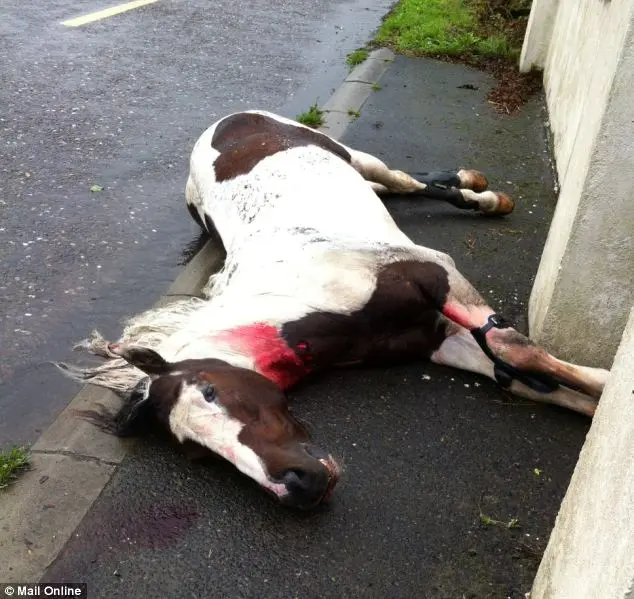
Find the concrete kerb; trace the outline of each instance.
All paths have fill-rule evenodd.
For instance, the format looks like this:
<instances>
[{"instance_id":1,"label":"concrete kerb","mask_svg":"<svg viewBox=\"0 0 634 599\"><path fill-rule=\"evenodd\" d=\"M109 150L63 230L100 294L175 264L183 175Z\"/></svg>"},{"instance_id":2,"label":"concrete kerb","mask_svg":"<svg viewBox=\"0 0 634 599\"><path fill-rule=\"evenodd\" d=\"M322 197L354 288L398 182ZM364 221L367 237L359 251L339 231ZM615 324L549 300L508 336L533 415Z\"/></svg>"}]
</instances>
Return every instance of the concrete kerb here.
<instances>
[{"instance_id":1,"label":"concrete kerb","mask_svg":"<svg viewBox=\"0 0 634 599\"><path fill-rule=\"evenodd\" d=\"M385 72L394 59L394 55L389 49L381 48L370 53L367 59L353 70L338 89L334 93L322 108L325 112L324 123L320 128L320 130L337 139L342 136L350 123L360 111L364 103L373 91L373 87Z\"/></svg>"},{"instance_id":2,"label":"concrete kerb","mask_svg":"<svg viewBox=\"0 0 634 599\"><path fill-rule=\"evenodd\" d=\"M118 405L119 399L109 390L89 385L82 389L32 446L32 468L0 494L0 580L7 582L37 582L51 562L55 559L134 444L134 440L121 440L76 417L77 410L94 409L98 404L114 410ZM354 69L325 105L325 122L320 130L337 139L342 136L351 120L348 110L358 111L372 91L372 85L380 79L393 59L393 53L383 49L372 52L366 61ZM181 297L197 296L209 277L221 267L225 251L208 241L187 265L155 306L165 305Z\"/></svg>"}]
</instances>

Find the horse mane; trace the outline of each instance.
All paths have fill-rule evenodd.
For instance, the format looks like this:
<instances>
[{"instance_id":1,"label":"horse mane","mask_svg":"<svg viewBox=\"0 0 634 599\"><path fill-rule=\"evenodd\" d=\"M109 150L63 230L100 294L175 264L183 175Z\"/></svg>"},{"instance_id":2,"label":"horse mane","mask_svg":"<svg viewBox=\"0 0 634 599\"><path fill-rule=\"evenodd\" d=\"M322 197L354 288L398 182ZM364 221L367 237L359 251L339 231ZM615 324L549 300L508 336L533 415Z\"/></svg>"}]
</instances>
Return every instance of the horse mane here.
<instances>
[{"instance_id":1,"label":"horse mane","mask_svg":"<svg viewBox=\"0 0 634 599\"><path fill-rule=\"evenodd\" d=\"M116 343L140 346L159 351L169 337L186 327L201 309L207 306L211 300L220 295L227 286L236 269L235 264L230 266L231 261L228 256L222 269L210 277L201 291L201 297L193 297L169 301L165 305L149 309L125 321L123 333ZM86 351L95 356L105 359L103 363L91 366L83 366L61 362L53 363L63 374L81 384L91 384L108 388L123 398L128 396L142 379L146 377L145 373L110 352L108 346L110 342L103 337L99 331L93 330L90 337L77 343L73 349Z\"/></svg>"},{"instance_id":2,"label":"horse mane","mask_svg":"<svg viewBox=\"0 0 634 599\"><path fill-rule=\"evenodd\" d=\"M122 400L121 406L114 411L108 409L99 403L95 409L75 411L76 415L94 425L103 431L119 437L128 437L137 436L149 428L150 423L154 422L151 398L148 393L150 379L146 375L130 392L119 395Z\"/></svg>"},{"instance_id":3,"label":"horse mane","mask_svg":"<svg viewBox=\"0 0 634 599\"><path fill-rule=\"evenodd\" d=\"M111 353L108 347L109 343L96 329L88 339L84 339L75 345L74 349L82 349L94 355L106 359L104 363L92 366L83 366L61 362L54 363L64 374L79 383L84 384L88 383L108 388L122 397L128 395L147 375L118 356ZM122 344L137 345L158 351L168 338L188 324L198 311L208 303L202 299L193 297L170 302L166 305L150 309L128 320L125 324L123 332L117 342Z\"/></svg>"},{"instance_id":4,"label":"horse mane","mask_svg":"<svg viewBox=\"0 0 634 599\"><path fill-rule=\"evenodd\" d=\"M82 349L105 360L102 364L83 366L59 362L53 363L62 373L80 384L91 384L111 389L121 400L121 406L113 412L102 405L90 410L77 410L77 415L105 432L121 437L136 436L153 420L153 411L147 391L150 380L147 374L111 352L108 347L109 343L96 329L88 339L81 340L73 349ZM188 324L198 311L208 303L204 299L192 297L171 301L163 306L152 308L126 321L123 332L118 342L146 347L158 351L168 338Z\"/></svg>"}]
</instances>

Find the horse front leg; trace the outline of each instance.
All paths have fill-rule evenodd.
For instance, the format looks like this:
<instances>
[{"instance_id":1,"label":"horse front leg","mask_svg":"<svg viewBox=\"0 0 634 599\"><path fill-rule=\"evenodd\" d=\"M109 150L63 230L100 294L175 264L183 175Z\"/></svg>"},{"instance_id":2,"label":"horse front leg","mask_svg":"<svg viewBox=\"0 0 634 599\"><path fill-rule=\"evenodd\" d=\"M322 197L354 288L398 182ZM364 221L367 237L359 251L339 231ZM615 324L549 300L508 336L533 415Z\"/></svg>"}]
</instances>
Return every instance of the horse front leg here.
<instances>
[{"instance_id":1,"label":"horse front leg","mask_svg":"<svg viewBox=\"0 0 634 599\"><path fill-rule=\"evenodd\" d=\"M377 195L402 194L447 202L460 209L477 210L489 215L508 215L514 208L514 202L509 196L501 192L486 191L488 184L485 176L478 171L463 169L452 171L438 171L426 173L409 174L399 170L390 169L384 162L370 154L349 148L345 148L350 152L352 165L371 185Z\"/></svg>"}]
</instances>

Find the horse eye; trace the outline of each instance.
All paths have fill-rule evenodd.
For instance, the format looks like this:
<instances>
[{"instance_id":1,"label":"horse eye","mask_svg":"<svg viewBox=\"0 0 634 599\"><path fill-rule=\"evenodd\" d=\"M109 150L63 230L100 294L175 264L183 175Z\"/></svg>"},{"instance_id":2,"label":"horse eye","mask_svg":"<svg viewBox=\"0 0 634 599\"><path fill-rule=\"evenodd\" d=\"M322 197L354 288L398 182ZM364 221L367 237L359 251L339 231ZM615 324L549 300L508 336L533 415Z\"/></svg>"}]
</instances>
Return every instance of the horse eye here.
<instances>
[{"instance_id":1,"label":"horse eye","mask_svg":"<svg viewBox=\"0 0 634 599\"><path fill-rule=\"evenodd\" d=\"M213 402L216 397L216 391L213 385L208 383L202 387L201 391L205 400L209 403Z\"/></svg>"}]
</instances>

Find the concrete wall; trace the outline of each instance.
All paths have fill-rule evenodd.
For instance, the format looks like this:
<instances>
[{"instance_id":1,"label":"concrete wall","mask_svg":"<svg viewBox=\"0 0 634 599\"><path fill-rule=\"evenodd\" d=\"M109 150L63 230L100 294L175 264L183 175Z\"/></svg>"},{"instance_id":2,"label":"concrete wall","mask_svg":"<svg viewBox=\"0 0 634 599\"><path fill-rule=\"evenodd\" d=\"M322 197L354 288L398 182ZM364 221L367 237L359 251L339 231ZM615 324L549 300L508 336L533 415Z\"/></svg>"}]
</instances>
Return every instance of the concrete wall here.
<instances>
[{"instance_id":1,"label":"concrete wall","mask_svg":"<svg viewBox=\"0 0 634 599\"><path fill-rule=\"evenodd\" d=\"M533 0L520 60L520 69L524 72L528 72L534 67L543 69L547 59L549 46L552 36L553 28L560 0Z\"/></svg>"},{"instance_id":2,"label":"concrete wall","mask_svg":"<svg viewBox=\"0 0 634 599\"><path fill-rule=\"evenodd\" d=\"M634 312L633 308L615 360L613 368L563 502L530 595L530 599L634 599Z\"/></svg>"},{"instance_id":3,"label":"concrete wall","mask_svg":"<svg viewBox=\"0 0 634 599\"><path fill-rule=\"evenodd\" d=\"M544 68L544 79L560 189L558 204L529 303L529 320L532 336L565 359L609 368L634 299L634 103L634 2L626 0L534 0L519 68L526 71L535 66Z\"/></svg>"}]
</instances>

